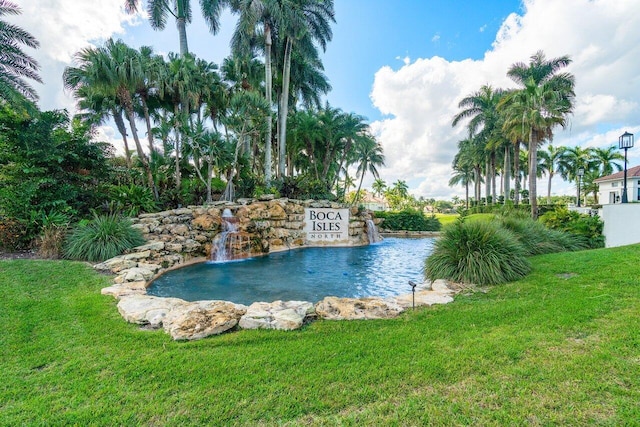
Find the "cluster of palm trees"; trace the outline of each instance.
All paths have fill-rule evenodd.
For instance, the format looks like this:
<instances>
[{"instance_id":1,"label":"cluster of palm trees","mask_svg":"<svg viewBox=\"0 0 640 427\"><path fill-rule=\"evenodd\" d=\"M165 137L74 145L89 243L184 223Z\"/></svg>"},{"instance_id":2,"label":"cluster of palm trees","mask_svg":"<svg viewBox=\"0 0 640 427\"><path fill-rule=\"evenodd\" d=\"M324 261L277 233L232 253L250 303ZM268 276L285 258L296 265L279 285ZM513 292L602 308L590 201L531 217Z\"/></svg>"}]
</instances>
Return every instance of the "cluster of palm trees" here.
<instances>
[{"instance_id":1,"label":"cluster of palm trees","mask_svg":"<svg viewBox=\"0 0 640 427\"><path fill-rule=\"evenodd\" d=\"M548 176L547 203L551 203L551 192L552 180L555 175L560 175L564 180L576 182L577 199L582 194L585 198L590 192L593 196L594 204L598 204L598 185L593 182L598 178L622 170L622 165L616 161L624 160L624 156L619 152L616 146L612 146L605 148L598 148L566 147L549 145L546 150L540 150L538 168L539 177L544 174ZM581 179L577 178L581 171Z\"/></svg>"},{"instance_id":2,"label":"cluster of palm trees","mask_svg":"<svg viewBox=\"0 0 640 427\"><path fill-rule=\"evenodd\" d=\"M377 176L377 169L384 161L380 146L370 134L364 118L321 103L321 97L332 88L323 72L318 49L324 49L332 36L330 23L334 21L333 0L200 0L202 12L213 34L218 30L220 13L227 6L239 18L232 40L232 53L221 66L196 58L188 52L186 25L192 20L189 0L149 0L148 10L152 26L157 29L164 29L168 16L174 16L179 30L180 55L172 54L166 59L144 46L137 50L120 41L109 40L101 47L83 49L75 55L76 66L65 69L63 79L66 87L72 91L86 120L99 124L110 118L114 120L125 146L127 168L135 166L129 150L128 135L132 136L138 163L143 170L147 184L158 198L158 189L154 163L171 159L175 185L179 189L183 170L188 167L207 186L207 201L212 201L211 181L216 176L228 182L225 198L234 198L234 179L247 171L269 188L274 174L280 179L301 175L323 182L327 190L335 189L341 176L348 177L349 167L355 166L361 184L365 173L370 172ZM145 148L138 135L137 120L143 122L148 141ZM128 11L137 11L140 1L125 0ZM272 151L275 146L278 161L272 161Z\"/></svg>"},{"instance_id":3,"label":"cluster of palm trees","mask_svg":"<svg viewBox=\"0 0 640 427\"><path fill-rule=\"evenodd\" d=\"M474 183L474 196L476 201L481 200L481 183L485 183L486 203L499 199L496 181L499 169L501 179L500 194L508 198L511 192L512 170L515 176L514 202L518 204L521 191L520 156L522 146L527 148L526 164L529 183L528 191L532 217L537 218L537 204L538 150L543 144L552 140L554 127L566 127L574 106L574 75L562 70L572 62L568 56L548 59L541 50L530 57L529 63L514 63L506 73L519 87L507 90L485 85L459 102L460 111L452 120L453 127L466 121L468 137L458 143L458 152L453 161L454 175L449 185L463 184L466 188L468 205L470 184Z\"/></svg>"}]
</instances>

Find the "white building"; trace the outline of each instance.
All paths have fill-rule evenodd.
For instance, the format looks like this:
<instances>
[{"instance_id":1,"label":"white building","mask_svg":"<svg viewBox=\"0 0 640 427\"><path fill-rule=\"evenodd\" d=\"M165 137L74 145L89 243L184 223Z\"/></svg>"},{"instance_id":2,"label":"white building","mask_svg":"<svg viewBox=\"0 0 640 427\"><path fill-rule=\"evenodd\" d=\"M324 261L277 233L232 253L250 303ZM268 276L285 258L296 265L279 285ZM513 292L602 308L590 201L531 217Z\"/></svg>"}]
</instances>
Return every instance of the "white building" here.
<instances>
[{"instance_id":1,"label":"white building","mask_svg":"<svg viewBox=\"0 0 640 427\"><path fill-rule=\"evenodd\" d=\"M598 200L601 205L620 203L622 198L624 171L612 174L597 179L593 182L599 184ZM627 169L627 198L629 203L640 201L640 166L637 166Z\"/></svg>"}]
</instances>

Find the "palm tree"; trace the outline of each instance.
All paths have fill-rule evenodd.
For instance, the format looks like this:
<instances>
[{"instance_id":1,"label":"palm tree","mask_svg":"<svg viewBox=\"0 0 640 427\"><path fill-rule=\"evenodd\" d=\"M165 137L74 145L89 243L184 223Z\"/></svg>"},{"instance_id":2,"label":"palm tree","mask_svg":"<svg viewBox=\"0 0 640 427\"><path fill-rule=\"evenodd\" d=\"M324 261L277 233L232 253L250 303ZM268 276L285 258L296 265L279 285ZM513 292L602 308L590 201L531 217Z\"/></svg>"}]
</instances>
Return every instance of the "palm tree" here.
<instances>
[{"instance_id":1,"label":"palm tree","mask_svg":"<svg viewBox=\"0 0 640 427\"><path fill-rule=\"evenodd\" d=\"M597 163L601 176L605 176L613 174L614 170L618 172L624 168L620 164L615 162L617 160L624 160L624 156L619 152L617 147L613 146L606 148L593 148L591 152L593 158Z\"/></svg>"},{"instance_id":2,"label":"palm tree","mask_svg":"<svg viewBox=\"0 0 640 427\"><path fill-rule=\"evenodd\" d=\"M566 148L558 162L558 171L564 179L576 182L577 197L579 197L580 190L577 184L578 171L581 169L585 172L598 168L592 156L592 152L590 148L582 148L577 146L575 147Z\"/></svg>"},{"instance_id":3,"label":"palm tree","mask_svg":"<svg viewBox=\"0 0 640 427\"><path fill-rule=\"evenodd\" d=\"M559 147L554 147L553 145L549 145L546 150L540 150L538 154L541 160L540 164L542 168L548 175L548 181L547 204L551 204L551 195L552 179L558 171L558 164L563 155L566 148L561 146Z\"/></svg>"},{"instance_id":4,"label":"palm tree","mask_svg":"<svg viewBox=\"0 0 640 427\"><path fill-rule=\"evenodd\" d=\"M290 79L291 75L292 53L294 47L300 52L307 52L306 57L311 51L311 56L318 56L313 43L318 42L324 51L328 41L332 40L331 22L335 22L335 16L333 4L333 0L284 0L281 6L284 26L281 24L283 39L282 93L279 111L279 156L278 169L280 176L285 176L286 131L287 125Z\"/></svg>"},{"instance_id":5,"label":"palm tree","mask_svg":"<svg viewBox=\"0 0 640 427\"><path fill-rule=\"evenodd\" d=\"M372 137L359 139L354 148L354 156L358 164L356 176L360 175L360 181L354 202L354 204L359 200L360 192L365 174L369 171L375 178L379 178L379 174L377 167L384 165L384 156L382 146Z\"/></svg>"},{"instance_id":6,"label":"palm tree","mask_svg":"<svg viewBox=\"0 0 640 427\"><path fill-rule=\"evenodd\" d=\"M163 30L166 26L168 15L175 17L179 37L180 55L183 56L189 52L186 31L186 25L192 21L192 14L190 0L148 0L147 5L147 10L152 28L155 30ZM222 8L229 0L200 0L202 14L209 27L210 32L215 35L219 29L219 19ZM142 0L125 0L125 10L129 13L136 13Z\"/></svg>"},{"instance_id":7,"label":"palm tree","mask_svg":"<svg viewBox=\"0 0 640 427\"><path fill-rule=\"evenodd\" d=\"M33 102L38 101L38 95L31 85L23 79L26 78L43 83L38 73L39 67L38 62L23 51L20 44L34 49L39 47L39 42L29 33L19 27L0 19L0 99L13 103L22 103L23 98ZM5 0L0 0L0 17L7 15L17 15L21 13L20 8L12 2Z\"/></svg>"},{"instance_id":8,"label":"palm tree","mask_svg":"<svg viewBox=\"0 0 640 427\"><path fill-rule=\"evenodd\" d=\"M267 103L271 109L273 88L272 77L272 30L279 28L281 20L281 11L276 0L235 0L227 3L223 0L219 0L219 3L230 4L232 12L239 15L231 43L233 52L242 57L249 56L253 50L258 38L262 35L265 61L265 96ZM265 138L265 154L264 175L265 183L268 187L272 178L272 144L273 130L272 117L268 114Z\"/></svg>"},{"instance_id":9,"label":"palm tree","mask_svg":"<svg viewBox=\"0 0 640 427\"><path fill-rule=\"evenodd\" d=\"M569 73L559 73L560 70L570 64L571 59L567 56L547 60L543 51L539 51L530 58L529 64L516 63L511 66L507 74L512 80L521 85L521 89L510 93L509 108L507 113L508 121L519 123L529 131L529 189L532 218L537 218L537 191L536 184L537 174L536 170L538 146L546 140L551 140L553 135L552 131L554 126L559 125L564 128L567 123L567 116L573 112L574 88L575 77Z\"/></svg>"},{"instance_id":10,"label":"palm tree","mask_svg":"<svg viewBox=\"0 0 640 427\"><path fill-rule=\"evenodd\" d=\"M63 79L65 87L76 92L83 86L89 86L100 92L114 95L122 106L128 120L136 147L137 154L147 178L147 183L158 200L158 194L147 156L141 146L135 122L134 99L136 84L139 80L141 69L138 62L139 55L135 50L129 47L120 40L115 42L110 38L102 48L84 48L75 55L75 59L79 66L66 68L63 74Z\"/></svg>"},{"instance_id":11,"label":"palm tree","mask_svg":"<svg viewBox=\"0 0 640 427\"><path fill-rule=\"evenodd\" d=\"M486 153L486 199L488 204L490 196L491 188L493 185L493 201L495 204L495 167L496 151L502 144L503 138L497 136L500 129L500 117L497 107L504 93L501 89L494 89L489 85L483 85L480 90L462 99L458 105L462 110L453 118L452 125L455 127L462 119L469 119L468 128L470 138L476 138L479 143L483 145Z\"/></svg>"},{"instance_id":12,"label":"palm tree","mask_svg":"<svg viewBox=\"0 0 640 427\"><path fill-rule=\"evenodd\" d=\"M378 197L380 197L383 193L387 186L384 180L380 179L381 178L376 178L373 183L372 186L373 193Z\"/></svg>"},{"instance_id":13,"label":"palm tree","mask_svg":"<svg viewBox=\"0 0 640 427\"><path fill-rule=\"evenodd\" d=\"M450 186L461 184L465 186L465 203L466 209L469 209L469 184L474 181L474 170L471 164L462 162L453 165L454 174L449 181Z\"/></svg>"}]
</instances>

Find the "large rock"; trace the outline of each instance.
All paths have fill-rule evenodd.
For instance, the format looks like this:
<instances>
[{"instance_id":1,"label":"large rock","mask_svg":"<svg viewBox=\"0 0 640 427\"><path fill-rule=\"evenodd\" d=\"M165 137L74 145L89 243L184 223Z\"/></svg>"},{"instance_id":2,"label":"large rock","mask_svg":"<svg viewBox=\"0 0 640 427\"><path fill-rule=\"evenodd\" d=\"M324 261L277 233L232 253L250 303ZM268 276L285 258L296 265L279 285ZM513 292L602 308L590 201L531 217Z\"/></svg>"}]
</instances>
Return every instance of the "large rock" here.
<instances>
[{"instance_id":1,"label":"large rock","mask_svg":"<svg viewBox=\"0 0 640 427\"><path fill-rule=\"evenodd\" d=\"M126 321L133 323L144 325L149 325L156 328L160 326L169 312L178 307L188 304L186 301L176 298L165 298L146 295L130 295L121 298L117 306L119 312Z\"/></svg>"},{"instance_id":2,"label":"large rock","mask_svg":"<svg viewBox=\"0 0 640 427\"><path fill-rule=\"evenodd\" d=\"M250 305L246 313L240 320L239 324L242 329L266 329L293 330L301 327L306 317L313 314L313 304L305 301L276 301L271 303L263 302L256 302Z\"/></svg>"},{"instance_id":3,"label":"large rock","mask_svg":"<svg viewBox=\"0 0 640 427\"><path fill-rule=\"evenodd\" d=\"M171 335L174 340L191 340L200 339L208 336L222 333L236 326L239 320L246 312L246 307L229 302L223 301L198 301L175 307L167 315L163 320L163 327L165 331Z\"/></svg>"},{"instance_id":4,"label":"large rock","mask_svg":"<svg viewBox=\"0 0 640 427\"><path fill-rule=\"evenodd\" d=\"M125 296L134 295L146 295L146 281L141 281L139 282L129 282L121 284L115 284L111 286L101 289L101 294L106 295L110 295L117 299L119 299Z\"/></svg>"},{"instance_id":5,"label":"large rock","mask_svg":"<svg viewBox=\"0 0 640 427\"><path fill-rule=\"evenodd\" d=\"M122 270L118 276L114 279L114 283L121 284L121 283L143 281L147 281L153 278L155 272L145 268L136 267L128 269Z\"/></svg>"},{"instance_id":6,"label":"large rock","mask_svg":"<svg viewBox=\"0 0 640 427\"><path fill-rule=\"evenodd\" d=\"M114 273L118 273L126 269L134 268L138 264L136 260L128 259L119 256L110 259L98 264L94 265L94 269L101 271L109 272Z\"/></svg>"},{"instance_id":7,"label":"large rock","mask_svg":"<svg viewBox=\"0 0 640 427\"><path fill-rule=\"evenodd\" d=\"M316 305L315 310L317 315L322 318L330 320L378 319L383 319L396 317L404 310L401 306L394 302L375 297L355 299L356 298L348 298L326 297Z\"/></svg>"}]
</instances>

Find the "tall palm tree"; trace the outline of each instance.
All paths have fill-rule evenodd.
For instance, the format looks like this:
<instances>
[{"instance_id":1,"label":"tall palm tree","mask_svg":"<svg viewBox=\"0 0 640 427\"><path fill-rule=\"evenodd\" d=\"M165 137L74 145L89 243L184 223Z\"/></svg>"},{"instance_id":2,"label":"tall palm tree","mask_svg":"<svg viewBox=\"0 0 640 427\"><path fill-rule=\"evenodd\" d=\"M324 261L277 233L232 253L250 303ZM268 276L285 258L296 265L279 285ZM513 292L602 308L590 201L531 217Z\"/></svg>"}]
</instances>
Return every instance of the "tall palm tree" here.
<instances>
[{"instance_id":1,"label":"tall palm tree","mask_svg":"<svg viewBox=\"0 0 640 427\"><path fill-rule=\"evenodd\" d=\"M520 85L521 89L510 93L509 109L507 113L509 121L520 123L529 130L529 155L528 159L529 167L529 189L532 218L537 218L537 189L536 185L537 173L535 169L538 163L537 158L538 147L546 140L551 140L553 135L552 131L555 126L559 125L564 128L567 124L568 117L573 111L573 103L575 96L574 88L575 80L573 75L566 72L558 72L571 63L571 59L567 56L547 60L543 51L538 51L530 59L529 64L516 63L511 66L507 74L510 78Z\"/></svg>"},{"instance_id":2,"label":"tall palm tree","mask_svg":"<svg viewBox=\"0 0 640 427\"><path fill-rule=\"evenodd\" d=\"M356 176L360 175L360 180L355 199L354 204L359 200L361 187L366 173L370 172L375 178L379 178L379 173L377 168L384 165L384 156L382 146L371 136L367 138L360 138L354 148L354 156L358 164Z\"/></svg>"},{"instance_id":3,"label":"tall palm tree","mask_svg":"<svg viewBox=\"0 0 640 427\"><path fill-rule=\"evenodd\" d=\"M335 21L335 14L332 0L283 0L281 4L283 20L281 27L283 38L283 45L282 86L282 92L279 113L279 156L278 169L280 176L285 176L286 131L287 123L292 60L292 52L294 48L303 53L310 51L312 56L316 52L314 42L318 43L322 49L326 51L326 45L332 38L332 32L330 24ZM310 56L307 53L303 56Z\"/></svg>"},{"instance_id":4,"label":"tall palm tree","mask_svg":"<svg viewBox=\"0 0 640 427\"><path fill-rule=\"evenodd\" d=\"M80 65L76 67L67 67L63 74L63 80L66 88L76 91L83 86L90 86L101 92L114 95L122 106L129 123L139 159L147 178L147 183L157 199L158 193L154 181L148 158L143 149L139 139L135 121L134 100L135 89L141 69L138 63L139 56L136 50L129 47L120 40L114 42L113 39L109 39L104 46L97 48L84 48L75 55L75 61Z\"/></svg>"},{"instance_id":5,"label":"tall palm tree","mask_svg":"<svg viewBox=\"0 0 640 427\"><path fill-rule=\"evenodd\" d=\"M39 67L38 62L23 51L21 44L34 49L39 47L39 43L31 34L19 27L0 19L0 99L13 103L20 103L24 99L34 102L38 100L38 95L33 88L24 78L43 83L38 73ZM0 17L7 15L17 15L22 12L17 5L7 0L0 0Z\"/></svg>"},{"instance_id":6,"label":"tall palm tree","mask_svg":"<svg viewBox=\"0 0 640 427\"><path fill-rule=\"evenodd\" d=\"M233 51L240 56L248 56L253 51L258 39L262 39L265 62L265 96L267 103L271 109L272 103L273 82L272 65L272 47L273 43L272 30L279 28L281 23L281 11L277 0L233 0L228 3L223 0L219 0L221 4L230 5L233 13L238 14L238 19L231 43ZM270 184L272 177L272 147L273 127L271 114L267 118L267 124L265 138L265 153L264 176L266 186Z\"/></svg>"},{"instance_id":7,"label":"tall palm tree","mask_svg":"<svg viewBox=\"0 0 640 427\"><path fill-rule=\"evenodd\" d=\"M559 147L554 147L553 145L549 145L546 150L540 150L538 153L541 161L540 163L544 172L548 175L547 204L551 204L551 196L552 180L556 173L558 173L559 162L564 154L566 148L561 146Z\"/></svg>"},{"instance_id":8,"label":"tall palm tree","mask_svg":"<svg viewBox=\"0 0 640 427\"><path fill-rule=\"evenodd\" d=\"M148 0L147 5L147 10L152 28L156 30L162 30L166 27L167 19L170 15L175 18L179 37L180 55L183 56L189 52L186 30L186 25L192 21L192 13L190 0ZM219 19L222 8L229 0L200 0L202 14L208 26L211 33L215 35L220 29ZM142 0L125 0L125 10L129 13L136 13Z\"/></svg>"},{"instance_id":9,"label":"tall palm tree","mask_svg":"<svg viewBox=\"0 0 640 427\"><path fill-rule=\"evenodd\" d=\"M501 89L494 89L489 85L483 85L480 90L462 99L458 105L463 110L454 116L452 123L454 127L464 119L470 119L467 126L470 138L476 138L478 142L482 144L486 153L486 199L488 203L490 197L491 187L493 183L493 202L495 202L495 165L496 151L501 145L503 139L497 136L500 129L500 117L497 107L504 93Z\"/></svg>"}]
</instances>

